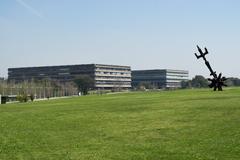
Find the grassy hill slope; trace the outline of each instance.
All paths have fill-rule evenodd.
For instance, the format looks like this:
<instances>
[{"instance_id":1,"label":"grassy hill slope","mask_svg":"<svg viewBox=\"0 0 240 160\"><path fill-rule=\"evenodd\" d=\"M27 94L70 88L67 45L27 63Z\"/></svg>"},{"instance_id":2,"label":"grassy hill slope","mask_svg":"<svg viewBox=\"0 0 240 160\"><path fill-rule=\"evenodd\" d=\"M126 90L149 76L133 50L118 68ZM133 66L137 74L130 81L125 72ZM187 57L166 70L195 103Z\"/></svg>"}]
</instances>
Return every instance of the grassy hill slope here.
<instances>
[{"instance_id":1,"label":"grassy hill slope","mask_svg":"<svg viewBox=\"0 0 240 160\"><path fill-rule=\"evenodd\" d=\"M0 159L54 159L58 160L63 159L88 159L96 160L100 159L113 160L160 160L183 160L187 159L212 160L216 159L236 160L240 159L240 88L233 88L220 92L215 92L207 90L187 90L156 92L129 93L109 95L80 97L21 104L14 104L0 105Z\"/></svg>"}]
</instances>

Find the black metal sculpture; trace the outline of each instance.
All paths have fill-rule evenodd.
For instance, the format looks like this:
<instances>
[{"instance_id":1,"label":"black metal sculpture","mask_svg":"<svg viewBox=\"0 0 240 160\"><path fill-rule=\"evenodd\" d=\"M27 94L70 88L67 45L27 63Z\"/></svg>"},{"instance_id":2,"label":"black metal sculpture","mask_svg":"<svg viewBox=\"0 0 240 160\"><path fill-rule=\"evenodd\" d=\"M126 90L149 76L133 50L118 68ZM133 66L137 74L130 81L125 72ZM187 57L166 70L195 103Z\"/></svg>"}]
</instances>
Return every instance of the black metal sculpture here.
<instances>
[{"instance_id":1,"label":"black metal sculpture","mask_svg":"<svg viewBox=\"0 0 240 160\"><path fill-rule=\"evenodd\" d=\"M227 78L226 77L222 77L222 73L221 72L218 76L215 70L214 72L212 68L211 68L210 64L207 60L205 56L206 54L207 56L208 52L207 48L205 48L205 52L203 54L203 52L199 46L197 46L198 50L200 54L201 55L197 55L195 52L195 56L198 58L196 59L203 58L204 61L210 72L210 76L213 76L213 78L208 78L209 81L211 81L211 85L210 83L209 86L210 88L214 88L214 90L215 92L218 88L218 91L222 91L222 86L228 86L223 82L227 80Z\"/></svg>"}]
</instances>

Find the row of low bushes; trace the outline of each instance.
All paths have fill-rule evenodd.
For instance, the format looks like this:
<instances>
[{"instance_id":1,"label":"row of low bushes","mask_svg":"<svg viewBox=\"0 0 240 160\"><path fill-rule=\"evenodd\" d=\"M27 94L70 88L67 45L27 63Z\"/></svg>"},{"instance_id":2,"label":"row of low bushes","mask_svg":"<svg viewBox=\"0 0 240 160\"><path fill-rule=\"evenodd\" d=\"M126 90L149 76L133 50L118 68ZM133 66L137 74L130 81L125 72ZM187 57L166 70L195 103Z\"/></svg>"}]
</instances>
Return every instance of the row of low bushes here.
<instances>
[{"instance_id":1,"label":"row of low bushes","mask_svg":"<svg viewBox=\"0 0 240 160\"><path fill-rule=\"evenodd\" d=\"M23 95L18 95L16 98L17 101L21 102L25 102L30 101L28 100L34 101L35 97L34 99L34 95L21 94Z\"/></svg>"}]
</instances>

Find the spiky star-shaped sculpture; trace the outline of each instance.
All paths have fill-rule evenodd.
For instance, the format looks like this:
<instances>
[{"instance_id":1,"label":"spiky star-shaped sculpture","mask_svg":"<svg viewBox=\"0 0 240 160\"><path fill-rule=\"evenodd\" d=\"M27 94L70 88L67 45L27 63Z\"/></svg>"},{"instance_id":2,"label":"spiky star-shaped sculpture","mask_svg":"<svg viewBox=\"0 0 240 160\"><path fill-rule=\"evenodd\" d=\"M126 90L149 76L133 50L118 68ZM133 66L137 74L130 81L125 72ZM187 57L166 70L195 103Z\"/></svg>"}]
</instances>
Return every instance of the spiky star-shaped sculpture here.
<instances>
[{"instance_id":1,"label":"spiky star-shaped sculpture","mask_svg":"<svg viewBox=\"0 0 240 160\"><path fill-rule=\"evenodd\" d=\"M227 78L226 77L222 77L222 74L220 73L217 78L211 78L213 79L209 78L207 79L212 82L211 83L210 85L209 83L209 87L211 88L215 88L214 89L215 92L217 88L219 90L217 91L222 91L222 86L228 86L223 82L227 80Z\"/></svg>"},{"instance_id":2,"label":"spiky star-shaped sculpture","mask_svg":"<svg viewBox=\"0 0 240 160\"><path fill-rule=\"evenodd\" d=\"M209 86L210 88L214 88L214 90L215 92L218 88L218 91L222 91L222 86L228 86L224 83L227 79L226 77L222 77L222 73L220 73L217 77L217 73L213 71L211 67L209 62L207 60L205 56L207 53L208 55L208 51L206 47L205 50L204 54L200 47L198 46L197 45L198 50L200 54L201 55L197 55L195 52L195 56L198 58L196 59L203 58L205 62L205 63L208 68L210 72L210 76L213 76L213 78L208 78L208 81L211 81L211 85L210 83Z\"/></svg>"}]
</instances>

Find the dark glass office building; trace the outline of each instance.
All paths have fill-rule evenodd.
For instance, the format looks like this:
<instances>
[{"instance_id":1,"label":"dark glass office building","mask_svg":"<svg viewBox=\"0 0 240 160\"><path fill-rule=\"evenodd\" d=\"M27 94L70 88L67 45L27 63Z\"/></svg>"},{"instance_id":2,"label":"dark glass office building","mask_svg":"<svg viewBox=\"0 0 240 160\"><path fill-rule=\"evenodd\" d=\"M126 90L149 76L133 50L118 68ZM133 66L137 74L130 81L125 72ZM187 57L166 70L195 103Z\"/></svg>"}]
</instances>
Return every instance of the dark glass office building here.
<instances>
[{"instance_id":1,"label":"dark glass office building","mask_svg":"<svg viewBox=\"0 0 240 160\"><path fill-rule=\"evenodd\" d=\"M72 81L79 76L84 75L88 75L94 79L95 81L95 89L105 89L120 88L124 88L126 89L131 88L131 68L128 66L111 65L99 64L85 64L81 65L73 65L53 66L35 67L13 68L9 68L8 71L8 78L10 81L21 82L26 80L30 80L34 79L38 80L47 79L58 80L58 81L63 83Z\"/></svg>"},{"instance_id":2,"label":"dark glass office building","mask_svg":"<svg viewBox=\"0 0 240 160\"><path fill-rule=\"evenodd\" d=\"M184 70L180 70L162 69L157 69L155 70L138 70L132 71L132 86L136 87L137 86L141 83L148 83L152 85L153 87L158 89L165 88L180 88L181 86L181 82L188 79L188 76L189 72Z\"/></svg>"}]
</instances>

